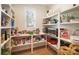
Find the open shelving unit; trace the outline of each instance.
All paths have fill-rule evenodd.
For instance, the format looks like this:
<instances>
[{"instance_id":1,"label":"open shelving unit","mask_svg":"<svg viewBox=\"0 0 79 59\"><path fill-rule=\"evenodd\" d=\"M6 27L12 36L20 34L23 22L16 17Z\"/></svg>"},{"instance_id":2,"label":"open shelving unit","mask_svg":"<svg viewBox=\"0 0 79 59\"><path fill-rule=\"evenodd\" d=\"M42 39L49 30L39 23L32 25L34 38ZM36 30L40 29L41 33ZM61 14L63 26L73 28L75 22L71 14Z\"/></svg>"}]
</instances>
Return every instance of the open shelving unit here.
<instances>
[{"instance_id":1,"label":"open shelving unit","mask_svg":"<svg viewBox=\"0 0 79 59\"><path fill-rule=\"evenodd\" d=\"M12 53L23 50L28 49L32 50L31 51L31 53L33 53L33 49L36 47L43 46L47 45L45 43L47 42L43 39L42 39L38 41L37 42L35 38L34 40L34 36L38 37L36 36L46 35L44 33L40 33L38 34L32 34L34 35L26 34L20 34L12 36L11 35L12 40L16 40L16 41L21 39L22 40L24 40L25 43L21 43L13 46L11 47L12 49ZM28 39L28 37L29 37L29 38ZM19 39L18 40L18 38L19 38ZM22 38L23 38L23 39L22 39Z\"/></svg>"},{"instance_id":2,"label":"open shelving unit","mask_svg":"<svg viewBox=\"0 0 79 59\"><path fill-rule=\"evenodd\" d=\"M57 18L58 22L56 23L51 23L51 21L49 22L48 20L48 23L43 23L43 27L47 27L45 26L50 27L52 28L47 28L49 29L45 28L47 31L47 33L50 32L48 30L54 30L55 28L55 26L58 30L58 36L55 36L51 34L47 34L48 35L46 36L50 36L54 38L57 38L58 42L57 41L57 45L51 44L51 43L47 41L48 46L52 47L52 49L54 49L59 55L59 51L57 50L59 50L61 46L61 41L60 43L61 40L65 42L74 43L74 40L77 40L79 43L79 36L77 35L78 36L74 35L73 36L74 31L79 29L79 5L75 6L73 6L73 7L67 10L63 11L60 12L54 15L46 17L44 17L44 21L45 20L49 19L54 18L51 20L56 19L55 16L59 17ZM64 28L68 30L68 36L70 37L61 37L65 34L61 34L65 32L61 31L62 28ZM44 29L43 31L45 32ZM63 15L64 15L64 16L63 17ZM71 18L68 18L69 17ZM52 31L52 32L53 32L54 31ZM47 37L47 39L48 39L48 38Z\"/></svg>"},{"instance_id":3,"label":"open shelving unit","mask_svg":"<svg viewBox=\"0 0 79 59\"><path fill-rule=\"evenodd\" d=\"M6 55L9 54L10 56L11 52L11 28L15 25L12 23L12 19L13 21L15 20L11 18L15 15L10 15L12 14L11 10L14 11L12 7L12 5L6 4L1 4L0 7L0 11L1 19L0 17L1 21L0 29L1 33L0 31L1 35L0 38L1 36L1 53L2 55ZM5 51L7 52L4 52Z\"/></svg>"},{"instance_id":4,"label":"open shelving unit","mask_svg":"<svg viewBox=\"0 0 79 59\"><path fill-rule=\"evenodd\" d=\"M69 38L65 39L67 38L64 38L60 37L61 40L66 41L72 43L73 43L73 41L71 37L72 35L73 37L74 31L75 31L79 29L79 17L78 19L79 13L78 15L79 11L79 6L77 6L79 5L75 6L67 10L60 13L61 17L63 14L65 16L64 20L66 17L66 20L61 22L60 23L60 28L65 28L69 30ZM73 38L74 40L79 39L79 38ZM68 21L68 18L67 17L71 17ZM61 19L60 18L60 20L61 20ZM64 19L62 19L62 20L63 20Z\"/></svg>"},{"instance_id":5,"label":"open shelving unit","mask_svg":"<svg viewBox=\"0 0 79 59\"><path fill-rule=\"evenodd\" d=\"M72 43L74 43L74 40L78 40L79 42L79 35L77 35L73 34L75 30L79 31L79 6L75 6L69 9L62 12L57 13L47 17L42 18L45 20L47 20L47 21L43 23L44 30L42 31L45 33L34 34L30 35L32 34L24 34L12 35L11 30L15 29L14 22L15 24L15 12L13 8L12 9L12 5L6 4L1 4L0 7L0 16L1 14L0 19L1 19L0 22L1 22L0 29L0 42L1 40L0 45L1 43L0 49L0 51L1 49L0 54L5 55L6 53L11 54L15 52L27 49L30 49L31 53L33 53L34 48L41 46L46 46L46 47L48 46L53 49L58 53L56 54L59 54L59 50L61 46L61 41ZM64 30L61 31L62 28L66 29L66 32L69 37L63 37ZM46 36L40 40L35 39L40 36L42 35ZM70 17L72 18L67 18ZM7 52L4 52L5 51Z\"/></svg>"},{"instance_id":6,"label":"open shelving unit","mask_svg":"<svg viewBox=\"0 0 79 59\"><path fill-rule=\"evenodd\" d=\"M58 52L58 50L59 46L58 48L59 44L58 37L59 39L58 35L58 31L59 27L58 28L59 24L58 19L59 21L58 17L59 18L58 14L59 15L58 13L53 15L52 16L46 17L45 16L43 20L46 21L44 20L49 20L48 23L43 22L45 23L43 23L43 27L47 27L46 28L48 32L44 31L46 30L44 28L43 31L48 34L45 35L47 36L47 40L46 38L47 44L48 46L57 52ZM51 38L48 38L49 37ZM53 41L54 41L54 42L53 43Z\"/></svg>"}]
</instances>

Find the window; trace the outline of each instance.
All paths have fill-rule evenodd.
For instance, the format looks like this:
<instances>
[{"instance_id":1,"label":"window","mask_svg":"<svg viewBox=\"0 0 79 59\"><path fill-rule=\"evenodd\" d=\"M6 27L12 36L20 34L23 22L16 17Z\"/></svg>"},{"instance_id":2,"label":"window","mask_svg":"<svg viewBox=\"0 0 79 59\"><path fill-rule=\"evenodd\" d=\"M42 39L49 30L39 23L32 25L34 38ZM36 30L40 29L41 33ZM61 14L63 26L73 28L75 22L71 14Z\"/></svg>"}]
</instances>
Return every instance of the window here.
<instances>
[{"instance_id":1,"label":"window","mask_svg":"<svg viewBox=\"0 0 79 59\"><path fill-rule=\"evenodd\" d=\"M26 21L27 19L27 27L36 27L36 17L35 13L36 15L35 11L31 10L28 10L27 13L26 17L27 17Z\"/></svg>"}]
</instances>

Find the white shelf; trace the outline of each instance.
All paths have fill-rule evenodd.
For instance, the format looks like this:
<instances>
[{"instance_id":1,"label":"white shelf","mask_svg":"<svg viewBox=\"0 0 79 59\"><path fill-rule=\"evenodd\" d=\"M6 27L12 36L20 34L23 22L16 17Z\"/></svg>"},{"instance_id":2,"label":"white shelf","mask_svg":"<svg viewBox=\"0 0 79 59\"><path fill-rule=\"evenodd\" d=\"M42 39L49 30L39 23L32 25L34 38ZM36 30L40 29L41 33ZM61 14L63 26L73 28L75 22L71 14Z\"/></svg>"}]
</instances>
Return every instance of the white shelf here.
<instances>
[{"instance_id":1,"label":"white shelf","mask_svg":"<svg viewBox=\"0 0 79 59\"><path fill-rule=\"evenodd\" d=\"M47 42L49 46L55 50L56 52L58 48L57 45L54 45L49 42Z\"/></svg>"},{"instance_id":2,"label":"white shelf","mask_svg":"<svg viewBox=\"0 0 79 59\"><path fill-rule=\"evenodd\" d=\"M51 28L47 28L50 30L55 30L57 29Z\"/></svg>"},{"instance_id":3,"label":"white shelf","mask_svg":"<svg viewBox=\"0 0 79 59\"><path fill-rule=\"evenodd\" d=\"M24 44L19 44L11 48L13 48L21 46L28 45L32 43L26 43ZM42 41L34 42L33 44L44 42L47 42L44 40L40 40Z\"/></svg>"},{"instance_id":4,"label":"white shelf","mask_svg":"<svg viewBox=\"0 0 79 59\"><path fill-rule=\"evenodd\" d=\"M13 37L17 37L28 36L32 36L33 35L28 34L17 34L19 35L10 36ZM34 37L36 35L44 35L46 33L41 33L39 34L33 34Z\"/></svg>"},{"instance_id":5,"label":"white shelf","mask_svg":"<svg viewBox=\"0 0 79 59\"><path fill-rule=\"evenodd\" d=\"M33 36L38 35L44 35L46 33L41 33L37 34L33 34Z\"/></svg>"},{"instance_id":6,"label":"white shelf","mask_svg":"<svg viewBox=\"0 0 79 59\"><path fill-rule=\"evenodd\" d=\"M14 28L16 27L1 27L1 29L9 29Z\"/></svg>"},{"instance_id":7,"label":"white shelf","mask_svg":"<svg viewBox=\"0 0 79 59\"><path fill-rule=\"evenodd\" d=\"M49 26L56 26L58 24L44 24L42 25Z\"/></svg>"},{"instance_id":8,"label":"white shelf","mask_svg":"<svg viewBox=\"0 0 79 59\"><path fill-rule=\"evenodd\" d=\"M10 28L14 28L16 27L12 27Z\"/></svg>"},{"instance_id":9,"label":"white shelf","mask_svg":"<svg viewBox=\"0 0 79 59\"><path fill-rule=\"evenodd\" d=\"M61 25L70 24L68 25L73 24L79 24L79 22L64 22L59 24Z\"/></svg>"},{"instance_id":10,"label":"white shelf","mask_svg":"<svg viewBox=\"0 0 79 59\"><path fill-rule=\"evenodd\" d=\"M32 36L29 34L17 34L19 35L10 36L13 37L17 37L28 36Z\"/></svg>"},{"instance_id":11,"label":"white shelf","mask_svg":"<svg viewBox=\"0 0 79 59\"><path fill-rule=\"evenodd\" d=\"M10 30L10 34L7 30L7 29L11 30L12 26L11 28L11 19L13 19L12 16L13 13L11 13L11 9L13 11L11 6L8 4L1 4L0 9L1 7L0 11L1 13L1 17L3 17L5 22L6 19L8 22L9 23L5 26L2 26L0 27L3 33L3 29L5 29L8 33L10 36L11 32ZM6 47L11 48L11 35L9 39L8 37L7 40L3 40L5 41L1 43L1 48L5 48L3 47L8 48ZM9 43L8 44L8 45L5 44ZM5 13L5 11L6 11L6 12ZM14 13L15 13L15 12L14 11ZM1 21L2 21L2 20L1 19ZM1 35L2 35L2 34L1 33ZM5 45L6 45L6 46L5 47ZM11 49L10 50L11 52Z\"/></svg>"},{"instance_id":12,"label":"white shelf","mask_svg":"<svg viewBox=\"0 0 79 59\"><path fill-rule=\"evenodd\" d=\"M37 43L46 42L45 40L40 40L42 41L34 42L33 43L33 44Z\"/></svg>"},{"instance_id":13,"label":"white shelf","mask_svg":"<svg viewBox=\"0 0 79 59\"><path fill-rule=\"evenodd\" d=\"M9 37L8 39L4 41L1 45L2 48L10 39Z\"/></svg>"},{"instance_id":14,"label":"white shelf","mask_svg":"<svg viewBox=\"0 0 79 59\"><path fill-rule=\"evenodd\" d=\"M11 47L13 48L20 47L18 46L23 46L31 44L32 43L27 43L23 44L19 44L15 46Z\"/></svg>"},{"instance_id":15,"label":"white shelf","mask_svg":"<svg viewBox=\"0 0 79 59\"><path fill-rule=\"evenodd\" d=\"M61 38L59 39L61 40L72 43L73 42L69 39Z\"/></svg>"},{"instance_id":16,"label":"white shelf","mask_svg":"<svg viewBox=\"0 0 79 59\"><path fill-rule=\"evenodd\" d=\"M79 40L79 36L71 35L70 37L73 41L73 39L78 40Z\"/></svg>"},{"instance_id":17,"label":"white shelf","mask_svg":"<svg viewBox=\"0 0 79 59\"><path fill-rule=\"evenodd\" d=\"M1 10L1 12L10 18L12 17L7 13L5 11Z\"/></svg>"},{"instance_id":18,"label":"white shelf","mask_svg":"<svg viewBox=\"0 0 79 59\"><path fill-rule=\"evenodd\" d=\"M1 29L8 29L12 27L10 27L1 27Z\"/></svg>"}]
</instances>

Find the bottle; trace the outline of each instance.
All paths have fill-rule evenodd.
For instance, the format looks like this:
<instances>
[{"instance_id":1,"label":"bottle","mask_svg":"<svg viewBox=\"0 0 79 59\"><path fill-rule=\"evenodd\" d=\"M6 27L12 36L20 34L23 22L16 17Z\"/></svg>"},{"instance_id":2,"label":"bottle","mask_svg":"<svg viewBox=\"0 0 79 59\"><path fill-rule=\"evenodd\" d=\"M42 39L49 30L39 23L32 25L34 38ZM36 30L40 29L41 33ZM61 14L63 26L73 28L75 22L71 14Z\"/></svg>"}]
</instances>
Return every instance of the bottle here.
<instances>
[{"instance_id":1,"label":"bottle","mask_svg":"<svg viewBox=\"0 0 79 59\"><path fill-rule=\"evenodd\" d=\"M5 40L7 40L7 32L5 30Z\"/></svg>"},{"instance_id":2,"label":"bottle","mask_svg":"<svg viewBox=\"0 0 79 59\"><path fill-rule=\"evenodd\" d=\"M63 38L68 39L69 39L69 34L67 29L64 29L63 36Z\"/></svg>"},{"instance_id":3,"label":"bottle","mask_svg":"<svg viewBox=\"0 0 79 59\"><path fill-rule=\"evenodd\" d=\"M2 44L5 40L5 35L6 34L2 33L2 38L1 42Z\"/></svg>"},{"instance_id":4,"label":"bottle","mask_svg":"<svg viewBox=\"0 0 79 59\"><path fill-rule=\"evenodd\" d=\"M4 26L5 26L5 22L3 16L2 19L1 25Z\"/></svg>"},{"instance_id":5,"label":"bottle","mask_svg":"<svg viewBox=\"0 0 79 59\"><path fill-rule=\"evenodd\" d=\"M14 27L14 20L12 18L11 22L11 26Z\"/></svg>"}]
</instances>

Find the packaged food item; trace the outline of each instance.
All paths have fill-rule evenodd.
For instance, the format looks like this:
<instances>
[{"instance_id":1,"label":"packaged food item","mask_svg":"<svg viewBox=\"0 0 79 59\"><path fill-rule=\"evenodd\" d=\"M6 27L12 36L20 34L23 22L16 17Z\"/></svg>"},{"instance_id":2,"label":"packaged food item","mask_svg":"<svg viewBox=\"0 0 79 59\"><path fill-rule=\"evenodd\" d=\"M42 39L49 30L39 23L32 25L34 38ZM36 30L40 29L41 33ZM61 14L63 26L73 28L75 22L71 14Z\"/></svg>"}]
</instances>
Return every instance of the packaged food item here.
<instances>
[{"instance_id":1,"label":"packaged food item","mask_svg":"<svg viewBox=\"0 0 79 59\"><path fill-rule=\"evenodd\" d=\"M10 49L8 48L2 48L1 50L1 54L4 55L10 55Z\"/></svg>"},{"instance_id":2,"label":"packaged food item","mask_svg":"<svg viewBox=\"0 0 79 59\"><path fill-rule=\"evenodd\" d=\"M39 28L36 29L36 34L39 34L40 32Z\"/></svg>"},{"instance_id":3,"label":"packaged food item","mask_svg":"<svg viewBox=\"0 0 79 59\"><path fill-rule=\"evenodd\" d=\"M70 44L69 48L70 48L72 52L70 52L74 55L79 55L79 44L75 43L71 43L73 44Z\"/></svg>"},{"instance_id":4,"label":"packaged food item","mask_svg":"<svg viewBox=\"0 0 79 59\"><path fill-rule=\"evenodd\" d=\"M61 55L79 55L79 44L75 43L73 43L68 46L70 47L65 46L61 46L59 50Z\"/></svg>"},{"instance_id":5,"label":"packaged food item","mask_svg":"<svg viewBox=\"0 0 79 59\"><path fill-rule=\"evenodd\" d=\"M15 46L14 43L14 39L12 37L11 42L11 46L14 47Z\"/></svg>"},{"instance_id":6,"label":"packaged food item","mask_svg":"<svg viewBox=\"0 0 79 59\"><path fill-rule=\"evenodd\" d=\"M2 35L1 39L2 38L1 42L2 44L5 40L5 34L2 34Z\"/></svg>"},{"instance_id":7,"label":"packaged food item","mask_svg":"<svg viewBox=\"0 0 79 59\"><path fill-rule=\"evenodd\" d=\"M46 18L48 19L43 19L43 24L48 24L50 20L50 18Z\"/></svg>"},{"instance_id":8,"label":"packaged food item","mask_svg":"<svg viewBox=\"0 0 79 59\"><path fill-rule=\"evenodd\" d=\"M71 49L66 46L61 46L59 52L60 50L60 54L63 55L71 55L70 50Z\"/></svg>"},{"instance_id":9,"label":"packaged food item","mask_svg":"<svg viewBox=\"0 0 79 59\"><path fill-rule=\"evenodd\" d=\"M66 29L61 30L61 34L60 32L61 38L69 39L70 38L69 31Z\"/></svg>"}]
</instances>

